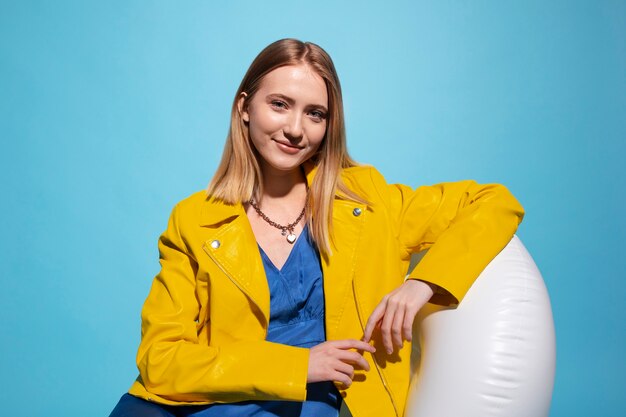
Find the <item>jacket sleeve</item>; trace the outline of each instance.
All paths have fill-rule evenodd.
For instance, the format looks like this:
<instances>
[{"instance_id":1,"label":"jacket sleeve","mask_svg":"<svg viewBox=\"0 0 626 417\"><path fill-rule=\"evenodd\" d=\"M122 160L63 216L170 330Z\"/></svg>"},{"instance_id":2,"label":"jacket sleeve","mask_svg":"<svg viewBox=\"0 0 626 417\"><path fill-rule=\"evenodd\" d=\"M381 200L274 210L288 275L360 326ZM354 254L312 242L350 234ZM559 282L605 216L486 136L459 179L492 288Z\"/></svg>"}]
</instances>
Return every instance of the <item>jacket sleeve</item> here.
<instances>
[{"instance_id":1,"label":"jacket sleeve","mask_svg":"<svg viewBox=\"0 0 626 417\"><path fill-rule=\"evenodd\" d=\"M147 391L167 400L181 402L232 402L248 400L286 400L303 401L306 396L306 381L309 350L260 340L237 341L225 345L213 346L207 341L199 342L198 331L201 325L210 325L210 319L201 318L200 309L196 287L197 263L191 255L180 232L177 208L175 208L170 218L167 229L160 238L159 245L161 270L155 278L142 310L142 337L137 356L137 364L140 374L140 382Z\"/></svg>"},{"instance_id":2,"label":"jacket sleeve","mask_svg":"<svg viewBox=\"0 0 626 417\"><path fill-rule=\"evenodd\" d=\"M386 185L386 199L395 217L398 238L407 255L428 249L427 253L409 274L409 279L418 279L435 285L437 289L431 300L432 304L455 305L461 301L474 281L491 260L502 250L511 239L524 215L524 209L506 187L498 184L479 184L471 180L419 187L415 189L402 185Z\"/></svg>"}]
</instances>

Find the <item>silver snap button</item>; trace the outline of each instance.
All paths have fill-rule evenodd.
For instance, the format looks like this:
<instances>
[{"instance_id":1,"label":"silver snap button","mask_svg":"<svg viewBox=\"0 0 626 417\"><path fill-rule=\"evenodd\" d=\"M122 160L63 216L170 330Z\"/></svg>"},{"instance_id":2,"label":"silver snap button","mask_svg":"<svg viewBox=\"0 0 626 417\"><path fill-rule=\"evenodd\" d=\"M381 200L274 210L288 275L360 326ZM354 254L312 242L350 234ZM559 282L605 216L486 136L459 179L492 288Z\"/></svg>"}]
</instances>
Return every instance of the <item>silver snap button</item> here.
<instances>
[{"instance_id":1,"label":"silver snap button","mask_svg":"<svg viewBox=\"0 0 626 417\"><path fill-rule=\"evenodd\" d=\"M210 244L210 245L213 249L217 249L219 248L221 244L219 240L213 240Z\"/></svg>"},{"instance_id":2,"label":"silver snap button","mask_svg":"<svg viewBox=\"0 0 626 417\"><path fill-rule=\"evenodd\" d=\"M360 208L354 208L353 213L354 216L358 216L357 217L361 215L362 211Z\"/></svg>"}]
</instances>

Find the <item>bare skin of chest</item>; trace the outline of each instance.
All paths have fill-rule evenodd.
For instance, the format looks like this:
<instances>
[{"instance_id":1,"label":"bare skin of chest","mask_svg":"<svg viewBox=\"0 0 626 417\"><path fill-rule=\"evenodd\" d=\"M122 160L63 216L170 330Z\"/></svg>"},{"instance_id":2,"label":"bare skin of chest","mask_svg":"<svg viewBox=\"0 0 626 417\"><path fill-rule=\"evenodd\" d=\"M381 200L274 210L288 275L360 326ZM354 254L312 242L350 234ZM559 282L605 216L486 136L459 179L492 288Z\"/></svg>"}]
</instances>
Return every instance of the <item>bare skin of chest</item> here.
<instances>
[{"instance_id":1,"label":"bare skin of chest","mask_svg":"<svg viewBox=\"0 0 626 417\"><path fill-rule=\"evenodd\" d=\"M253 207L246 207L246 212L257 242L278 270L282 269L290 254L295 242L293 244L288 242L285 236L282 235L281 230L270 225L258 215ZM282 216L277 216L276 222L285 225L297 218L299 213L292 214L284 212ZM305 223L303 218L295 227L294 232L299 240ZM281 221L284 215L285 220Z\"/></svg>"}]
</instances>

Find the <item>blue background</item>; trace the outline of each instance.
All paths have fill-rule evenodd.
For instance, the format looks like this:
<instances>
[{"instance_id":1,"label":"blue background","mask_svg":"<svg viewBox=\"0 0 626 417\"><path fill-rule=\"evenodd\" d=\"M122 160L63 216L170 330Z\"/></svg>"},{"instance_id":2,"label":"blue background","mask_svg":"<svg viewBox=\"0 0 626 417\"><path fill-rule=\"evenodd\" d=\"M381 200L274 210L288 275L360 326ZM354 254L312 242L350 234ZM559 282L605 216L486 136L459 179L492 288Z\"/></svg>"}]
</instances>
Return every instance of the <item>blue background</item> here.
<instances>
[{"instance_id":1,"label":"blue background","mask_svg":"<svg viewBox=\"0 0 626 417\"><path fill-rule=\"evenodd\" d=\"M5 237L0 243L2 337L0 351L2 416L106 416L136 375L134 358L140 335L140 308L159 265L156 242L176 201L206 186L220 158L233 95L250 61L267 44L282 37L295 37L319 43L333 55L344 89L350 151L357 160L377 166L389 180L417 185L468 178L506 184L526 207L527 215L519 233L541 269L552 299L558 344L557 373L551 416L625 416L624 377L626 370L625 293L625 248L626 54L626 1L544 1L290 2L58 1L2 1L0 8L0 86L1 186L0 225Z\"/></svg>"}]
</instances>

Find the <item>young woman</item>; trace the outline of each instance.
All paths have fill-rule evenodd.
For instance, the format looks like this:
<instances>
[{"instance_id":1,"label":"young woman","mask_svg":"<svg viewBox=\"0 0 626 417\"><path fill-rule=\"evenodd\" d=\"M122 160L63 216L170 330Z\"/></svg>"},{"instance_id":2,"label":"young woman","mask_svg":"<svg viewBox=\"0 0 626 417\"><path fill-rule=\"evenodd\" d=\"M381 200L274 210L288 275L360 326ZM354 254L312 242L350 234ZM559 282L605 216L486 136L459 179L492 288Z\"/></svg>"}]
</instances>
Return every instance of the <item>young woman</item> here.
<instances>
[{"instance_id":1,"label":"young woman","mask_svg":"<svg viewBox=\"0 0 626 417\"><path fill-rule=\"evenodd\" d=\"M267 46L251 64L238 90L232 108L231 123L222 161L207 191L195 194L176 205L159 243L161 267L142 311L142 338L137 357L140 375L110 416L138 415L231 416L336 416L343 400L354 416L403 416L410 376L411 331L415 315L426 302L457 305L480 272L511 238L523 216L523 208L503 186L464 181L417 188L388 184L373 167L357 165L347 154L340 84L330 56L317 45L286 38ZM410 254L430 249L416 268L407 275Z\"/></svg>"}]
</instances>

